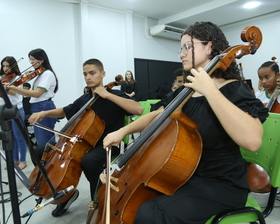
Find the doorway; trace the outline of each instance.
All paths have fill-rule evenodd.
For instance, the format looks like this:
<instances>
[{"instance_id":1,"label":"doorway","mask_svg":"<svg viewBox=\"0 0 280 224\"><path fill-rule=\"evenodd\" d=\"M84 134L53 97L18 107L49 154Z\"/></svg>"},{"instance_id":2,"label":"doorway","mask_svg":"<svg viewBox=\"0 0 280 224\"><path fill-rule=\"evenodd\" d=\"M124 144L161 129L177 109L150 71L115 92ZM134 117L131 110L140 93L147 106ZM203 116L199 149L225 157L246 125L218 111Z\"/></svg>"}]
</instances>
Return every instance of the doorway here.
<instances>
[{"instance_id":1,"label":"doorway","mask_svg":"<svg viewBox=\"0 0 280 224\"><path fill-rule=\"evenodd\" d=\"M137 88L138 90L136 98L139 101L145 101L148 99L162 99L165 95L171 91L171 86L174 79L173 74L175 70L182 67L182 62L174 62L162 61L142 59L135 59L135 78L137 82Z\"/></svg>"}]
</instances>

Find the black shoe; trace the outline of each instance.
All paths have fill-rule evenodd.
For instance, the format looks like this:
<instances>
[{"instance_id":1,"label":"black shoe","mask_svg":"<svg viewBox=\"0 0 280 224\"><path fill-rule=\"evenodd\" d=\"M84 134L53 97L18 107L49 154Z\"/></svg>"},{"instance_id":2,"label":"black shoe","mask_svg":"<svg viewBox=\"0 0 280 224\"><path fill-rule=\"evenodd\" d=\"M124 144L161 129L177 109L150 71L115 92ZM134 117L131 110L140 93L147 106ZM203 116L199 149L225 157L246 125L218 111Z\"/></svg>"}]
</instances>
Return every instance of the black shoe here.
<instances>
[{"instance_id":1,"label":"black shoe","mask_svg":"<svg viewBox=\"0 0 280 224\"><path fill-rule=\"evenodd\" d=\"M65 202L59 205L57 205L57 207L52 212L52 216L54 217L58 217L65 213L72 203L77 199L79 195L79 191L76 189L72 196Z\"/></svg>"}]
</instances>

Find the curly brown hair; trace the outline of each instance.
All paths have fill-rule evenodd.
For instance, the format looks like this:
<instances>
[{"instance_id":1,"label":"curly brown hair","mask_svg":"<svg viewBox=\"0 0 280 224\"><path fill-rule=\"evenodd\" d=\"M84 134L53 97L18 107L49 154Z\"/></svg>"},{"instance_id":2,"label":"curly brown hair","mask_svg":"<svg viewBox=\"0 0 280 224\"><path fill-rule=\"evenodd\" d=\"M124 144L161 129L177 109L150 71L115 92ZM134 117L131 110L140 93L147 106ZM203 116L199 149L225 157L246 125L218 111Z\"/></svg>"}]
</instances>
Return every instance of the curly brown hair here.
<instances>
[{"instance_id":1,"label":"curly brown hair","mask_svg":"<svg viewBox=\"0 0 280 224\"><path fill-rule=\"evenodd\" d=\"M193 41L193 37L194 38L207 42L202 42L202 44L207 45L211 40L212 44L212 51L210 55L209 54L209 59L213 59L216 55L218 55L230 46L224 34L218 26L210 22L196 22L195 24L191 25L183 32L181 38L183 35L187 35L191 36L191 41ZM241 80L240 72L238 68L237 64L234 60L225 72L220 69L216 69L211 75L211 77L228 79L234 79ZM192 48L192 54L193 68L195 63L194 52L194 45Z\"/></svg>"}]
</instances>

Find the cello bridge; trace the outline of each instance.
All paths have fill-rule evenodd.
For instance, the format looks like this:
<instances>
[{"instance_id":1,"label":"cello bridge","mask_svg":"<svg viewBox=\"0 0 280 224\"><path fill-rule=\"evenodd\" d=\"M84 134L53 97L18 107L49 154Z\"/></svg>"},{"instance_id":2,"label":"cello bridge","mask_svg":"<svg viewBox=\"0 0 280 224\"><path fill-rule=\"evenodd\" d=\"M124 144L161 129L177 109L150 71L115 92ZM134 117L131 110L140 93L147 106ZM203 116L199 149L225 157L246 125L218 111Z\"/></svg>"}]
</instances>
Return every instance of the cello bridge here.
<instances>
[{"instance_id":1,"label":"cello bridge","mask_svg":"<svg viewBox=\"0 0 280 224\"><path fill-rule=\"evenodd\" d=\"M62 150L53 145L49 143L47 143L48 146L55 151L62 152Z\"/></svg>"}]
</instances>

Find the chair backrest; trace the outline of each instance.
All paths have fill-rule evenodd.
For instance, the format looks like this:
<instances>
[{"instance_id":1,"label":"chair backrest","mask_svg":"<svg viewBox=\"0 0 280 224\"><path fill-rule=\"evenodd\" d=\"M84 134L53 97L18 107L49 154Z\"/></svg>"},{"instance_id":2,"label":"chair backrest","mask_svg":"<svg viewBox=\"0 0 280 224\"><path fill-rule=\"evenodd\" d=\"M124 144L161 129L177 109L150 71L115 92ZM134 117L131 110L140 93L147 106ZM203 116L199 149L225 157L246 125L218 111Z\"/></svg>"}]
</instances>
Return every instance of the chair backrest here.
<instances>
[{"instance_id":1,"label":"chair backrest","mask_svg":"<svg viewBox=\"0 0 280 224\"><path fill-rule=\"evenodd\" d=\"M150 107L151 107L149 103L146 101L139 101L139 102L144 110L143 109L143 113L141 115L137 115L133 117L133 120L136 120L142 116L150 112Z\"/></svg>"},{"instance_id":2,"label":"chair backrest","mask_svg":"<svg viewBox=\"0 0 280 224\"><path fill-rule=\"evenodd\" d=\"M149 99L146 101L150 104L154 104L160 101L160 99Z\"/></svg>"},{"instance_id":3,"label":"chair backrest","mask_svg":"<svg viewBox=\"0 0 280 224\"><path fill-rule=\"evenodd\" d=\"M130 116L125 116L124 119L124 126L128 125L130 122ZM126 135L123 139L124 144L128 144L129 142L129 135Z\"/></svg>"},{"instance_id":4,"label":"chair backrest","mask_svg":"<svg viewBox=\"0 0 280 224\"><path fill-rule=\"evenodd\" d=\"M256 152L252 152L241 147L241 152L243 157L246 161L254 163L259 165L266 170L270 177L270 182L273 187L280 187L280 114L270 113L268 119L263 123L264 133L261 146Z\"/></svg>"},{"instance_id":5,"label":"chair backrest","mask_svg":"<svg viewBox=\"0 0 280 224\"><path fill-rule=\"evenodd\" d=\"M157 109L159 109L154 107L154 106L158 101L159 103L160 99L148 99L147 101L150 106L149 110L152 111Z\"/></svg>"}]
</instances>

